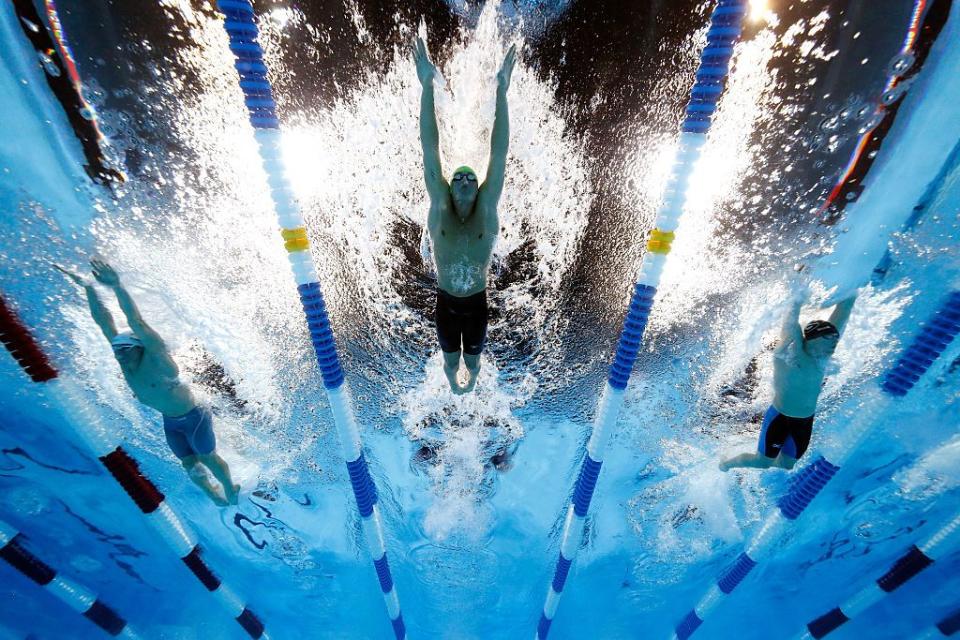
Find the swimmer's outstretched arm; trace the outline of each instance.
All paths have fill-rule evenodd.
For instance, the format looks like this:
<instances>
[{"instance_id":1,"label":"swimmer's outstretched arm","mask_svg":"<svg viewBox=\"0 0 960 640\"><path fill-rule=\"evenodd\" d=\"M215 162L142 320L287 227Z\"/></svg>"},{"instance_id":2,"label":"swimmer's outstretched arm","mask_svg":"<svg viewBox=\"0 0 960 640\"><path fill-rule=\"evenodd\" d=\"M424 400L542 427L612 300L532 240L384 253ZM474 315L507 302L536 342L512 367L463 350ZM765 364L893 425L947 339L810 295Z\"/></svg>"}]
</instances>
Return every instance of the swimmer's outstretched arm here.
<instances>
[{"instance_id":1,"label":"swimmer's outstretched arm","mask_svg":"<svg viewBox=\"0 0 960 640\"><path fill-rule=\"evenodd\" d=\"M833 325L837 327L838 331L842 334L849 318L858 295L855 293L848 298L838 303L832 313L829 320Z\"/></svg>"},{"instance_id":2,"label":"swimmer's outstretched arm","mask_svg":"<svg viewBox=\"0 0 960 640\"><path fill-rule=\"evenodd\" d=\"M100 299L93 285L92 281L59 265L55 264L53 266L64 274L75 283L84 289L91 315L102 332L108 340L112 340L118 333L112 316Z\"/></svg>"},{"instance_id":3,"label":"swimmer's outstretched arm","mask_svg":"<svg viewBox=\"0 0 960 640\"><path fill-rule=\"evenodd\" d=\"M113 268L105 261L94 258L90 263L95 278L102 284L112 289L132 331L143 342L145 347L151 350L162 358L171 368L176 369L175 364L167 352L166 346L161 336L145 322L134 301L121 282L119 276Z\"/></svg>"},{"instance_id":4,"label":"swimmer's outstretched arm","mask_svg":"<svg viewBox=\"0 0 960 640\"><path fill-rule=\"evenodd\" d=\"M496 103L494 124L491 136L491 153L486 178L481 189L485 199L495 208L501 195L505 178L505 169L509 145L510 127L507 94L509 88L516 59L516 48L514 44L508 51L497 75Z\"/></svg>"},{"instance_id":5,"label":"swimmer's outstretched arm","mask_svg":"<svg viewBox=\"0 0 960 640\"><path fill-rule=\"evenodd\" d=\"M439 132L435 112L434 89L434 79L437 72L435 67L429 59L424 41L418 37L413 46L413 54L418 77L422 87L420 115L420 134L423 153L424 174L427 191L432 202L448 196L449 187L443 176L439 147Z\"/></svg>"},{"instance_id":6,"label":"swimmer's outstretched arm","mask_svg":"<svg viewBox=\"0 0 960 640\"><path fill-rule=\"evenodd\" d=\"M780 342L777 348L782 349L794 342L801 343L803 339L803 331L799 321L799 317L803 302L800 298L795 298L784 316L781 331Z\"/></svg>"}]
</instances>

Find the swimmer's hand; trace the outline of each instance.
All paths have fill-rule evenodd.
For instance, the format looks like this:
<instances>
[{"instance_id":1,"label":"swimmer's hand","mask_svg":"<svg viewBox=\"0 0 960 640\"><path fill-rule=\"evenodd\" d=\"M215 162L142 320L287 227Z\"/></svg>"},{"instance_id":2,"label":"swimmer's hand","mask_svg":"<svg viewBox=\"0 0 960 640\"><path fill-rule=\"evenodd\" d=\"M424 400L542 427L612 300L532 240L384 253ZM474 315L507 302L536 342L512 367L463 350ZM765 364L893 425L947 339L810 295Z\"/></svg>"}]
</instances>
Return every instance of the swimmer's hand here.
<instances>
[{"instance_id":1,"label":"swimmer's hand","mask_svg":"<svg viewBox=\"0 0 960 640\"><path fill-rule=\"evenodd\" d=\"M510 85L513 71L516 59L516 45L512 45L508 51L497 75L498 89L504 91L508 90Z\"/></svg>"},{"instance_id":2,"label":"swimmer's hand","mask_svg":"<svg viewBox=\"0 0 960 640\"><path fill-rule=\"evenodd\" d=\"M437 73L437 70L430 60L423 39L418 37L415 42L413 48L413 55L418 78L422 86L426 87L432 85L433 80Z\"/></svg>"},{"instance_id":3,"label":"swimmer's hand","mask_svg":"<svg viewBox=\"0 0 960 640\"><path fill-rule=\"evenodd\" d=\"M79 286L85 288L92 286L93 284L91 279L68 269L56 263L51 263L53 267L68 277L72 281Z\"/></svg>"},{"instance_id":4,"label":"swimmer's hand","mask_svg":"<svg viewBox=\"0 0 960 640\"><path fill-rule=\"evenodd\" d=\"M90 263L93 274L97 281L106 286L111 288L115 288L120 285L120 280L119 276L113 268L106 262L96 258L91 258Z\"/></svg>"}]
</instances>

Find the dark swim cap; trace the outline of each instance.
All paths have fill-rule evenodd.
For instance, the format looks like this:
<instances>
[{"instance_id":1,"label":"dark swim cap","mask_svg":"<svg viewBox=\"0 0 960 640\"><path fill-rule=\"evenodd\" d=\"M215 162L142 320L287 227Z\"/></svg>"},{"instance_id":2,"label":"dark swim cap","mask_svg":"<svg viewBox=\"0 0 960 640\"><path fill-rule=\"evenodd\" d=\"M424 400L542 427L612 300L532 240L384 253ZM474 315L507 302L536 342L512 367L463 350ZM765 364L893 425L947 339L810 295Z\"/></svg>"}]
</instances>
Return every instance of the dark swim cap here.
<instances>
[{"instance_id":1,"label":"dark swim cap","mask_svg":"<svg viewBox=\"0 0 960 640\"><path fill-rule=\"evenodd\" d=\"M827 321L821 320L814 320L807 324L803 330L803 336L804 340L811 340L823 337L832 337L839 338L839 332L836 326Z\"/></svg>"}]
</instances>

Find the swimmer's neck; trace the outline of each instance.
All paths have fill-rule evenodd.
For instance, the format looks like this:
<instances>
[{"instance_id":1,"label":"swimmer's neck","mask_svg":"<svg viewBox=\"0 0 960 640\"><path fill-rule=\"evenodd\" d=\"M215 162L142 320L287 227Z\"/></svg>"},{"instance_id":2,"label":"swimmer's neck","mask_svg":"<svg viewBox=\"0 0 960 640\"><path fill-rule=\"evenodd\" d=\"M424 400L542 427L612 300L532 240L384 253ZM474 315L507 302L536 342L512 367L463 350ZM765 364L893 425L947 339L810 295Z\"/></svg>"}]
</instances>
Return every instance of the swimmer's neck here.
<instances>
[{"instance_id":1,"label":"swimmer's neck","mask_svg":"<svg viewBox=\"0 0 960 640\"><path fill-rule=\"evenodd\" d=\"M476 202L473 203L466 209L451 197L452 209L452 216L461 226L465 225L471 221L476 211Z\"/></svg>"}]
</instances>

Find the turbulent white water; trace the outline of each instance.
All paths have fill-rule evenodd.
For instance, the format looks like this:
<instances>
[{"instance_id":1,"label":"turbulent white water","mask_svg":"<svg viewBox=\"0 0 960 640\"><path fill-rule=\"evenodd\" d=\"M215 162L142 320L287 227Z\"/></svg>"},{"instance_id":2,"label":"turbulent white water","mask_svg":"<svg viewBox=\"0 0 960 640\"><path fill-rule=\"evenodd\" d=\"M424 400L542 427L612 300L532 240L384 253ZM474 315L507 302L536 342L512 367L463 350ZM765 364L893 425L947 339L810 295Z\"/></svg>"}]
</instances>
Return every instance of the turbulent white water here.
<instances>
[{"instance_id":1,"label":"turbulent white water","mask_svg":"<svg viewBox=\"0 0 960 640\"><path fill-rule=\"evenodd\" d=\"M305 213L327 301L347 368L364 383L356 400L363 416L367 392L387 397L382 409L396 417L413 446L430 450L429 460L418 462L434 497L422 523L427 534L440 540L467 531L480 538L489 524L483 503L497 452L509 452L525 433L514 412L563 370L549 358L565 323L557 301L582 237L591 200L588 159L580 141L567 135L551 85L519 62L510 93L511 149L500 213L502 230L494 253L492 303L499 308L477 395L454 398L443 379L428 310L411 302L411 289L429 302L430 286L410 274L432 272L424 226L427 208L418 131L420 89L408 50L397 49L384 73L369 72L327 108L304 107L284 117L285 161ZM117 264L144 308L190 370L190 347L199 344L221 362L250 410L234 412L214 393L204 399L223 407L217 428L228 457L247 487L283 475L315 455L321 468L337 461L322 443L329 438L304 330L222 28L217 19L172 2L167 8L191 27L192 45L179 50L172 76L160 76L155 110L171 128L177 148L157 151L156 186L141 180L122 193L119 208L106 208L92 227L98 250ZM767 151L753 139L773 123L781 85L769 62L800 35L812 43L827 17L793 27L780 43L774 37L775 16L768 15L767 26L737 47L733 69L691 191L651 323L655 331L680 329L716 297L739 295L704 331L713 347L709 368L665 368L658 379L634 386L648 408L658 414L689 404L701 408L680 419L697 433L723 437L730 421L744 423L743 434L725 446L746 446L752 436L747 417L765 408L765 393L725 409L723 422L707 419L715 395L734 382L758 355L758 344L772 344L781 312L768 301L787 296L782 270L773 269L781 238L766 233L745 241L729 239L744 211L737 189ZM524 41L490 2L472 27L440 55L437 101L444 169L466 164L485 174L494 106L494 77L508 45ZM153 416L143 412L120 385L112 360L78 299L64 311L72 324L73 360L100 400L137 427L126 437L158 453L164 450ZM882 336L909 299L902 290L864 295L838 357L839 369L824 394L824 406L832 406L844 387L871 370L890 346ZM643 216L651 216L672 155L673 139L647 124L628 163L634 174L623 194ZM713 474L705 471L670 481L677 505L698 504L708 538L729 539L731 522L722 498L703 493ZM282 54L286 31L304 20L294 8L275 11L260 23L273 77L291 76ZM519 340L533 340L538 348L523 370L495 349ZM525 247L526 276L496 287L511 255ZM676 65L685 68L696 63L702 33L690 38ZM655 540L675 535L671 510L665 511ZM358 13L353 13L359 40L376 48ZM755 376L769 380L769 358L758 357ZM663 449L668 456L692 445L683 437ZM426 27L400 26L411 40ZM627 427L628 436L643 442L643 429ZM747 482L743 501L762 489ZM772 174L765 179L774 186L790 176ZM801 55L826 56L813 44ZM714 547L708 541L693 562ZM310 477L317 469L292 474Z\"/></svg>"},{"instance_id":2,"label":"turbulent white water","mask_svg":"<svg viewBox=\"0 0 960 640\"><path fill-rule=\"evenodd\" d=\"M246 486L284 474L324 436L314 416L318 390L301 316L291 282L221 24L178 2L167 8L192 28L193 44L181 50L173 64L179 74L161 78L155 109L171 128L177 147L163 150L156 172L157 187L138 181L122 192L118 207L105 210L92 226L98 251L120 270L147 318L167 339L184 367L190 369L190 345L199 344L221 363L248 407L245 412L230 411L221 398L198 389L201 399L223 407L216 426L227 457ZM420 441L425 424L443 445L430 476L437 504L427 515L427 531L442 538L453 529L481 531L475 515L492 454L511 447L524 433L513 413L537 388L536 373L513 372L511 384L498 384L497 370L511 366L487 355L477 394L455 399L442 382L431 321L404 297L412 286L429 291L411 280L411 271L430 272L429 256L410 255L422 241L428 202L423 184L418 124L420 88L408 50L397 50L385 74L369 73L356 89L345 93L331 108L303 110L285 119L285 162L304 210L316 260L343 357L350 363L353 342L376 362L383 352L391 367L352 372L376 381L399 416L409 438ZM554 104L553 89L520 62L514 73L510 94L511 148L500 211L501 233L495 250L492 283L506 270L505 259L523 245L531 246L529 275L498 289L492 302L503 310L490 334L549 344L564 327L555 303L585 224L591 199L584 152L569 136ZM489 4L472 30L438 62L442 71L437 98L445 170L467 163L485 175L494 107L495 74L509 45L523 39L498 27L498 6ZM123 387L104 341L95 333L79 296L64 309L72 326L73 362L99 399L136 427L126 437L160 454L164 447L154 416L139 408ZM301 18L292 9L264 19L264 41L273 75L288 73L279 52L285 27Z\"/></svg>"},{"instance_id":3,"label":"turbulent white water","mask_svg":"<svg viewBox=\"0 0 960 640\"><path fill-rule=\"evenodd\" d=\"M32 156L6 140L0 151L13 168L0 193L27 214L9 220L17 238L4 246L5 293L25 302L22 314L70 375L81 377L114 429L144 460L165 491L195 519L205 541L229 540L217 551L250 562L255 569L286 570L299 594L327 593L329 575L359 574L354 513L302 318L221 24L213 15L171 0L169 12L191 37L144 91L165 144L153 146L129 137L123 114L103 112L120 146L142 148L145 170L118 192L118 206L98 204L88 234L73 235L57 226L74 214L85 228L88 205L49 147ZM459 631L456 615L429 621L434 611L473 613L479 607L528 627L554 555L549 530L566 508L578 447L590 421L566 406L550 407L561 419L524 410L553 400L558 380L591 399L597 389L574 381L557 347L567 325L560 301L582 247L595 181L609 179L562 119L552 83L519 62L510 95L512 139L491 287L494 318L477 394L452 396L444 379L431 321L430 259L422 229L427 210L418 139L419 86L407 50L398 50L326 106L283 104L286 161L307 217L310 237L374 469L404 603L439 637ZM809 265L859 231L819 227L807 209L786 214L803 220L796 235L762 227L772 204L742 198L744 183L761 181L773 195L789 189L792 171L765 173L771 134L801 108L781 101L791 93L772 69L778 56L830 57L818 37L833 15L791 26L778 43L770 21L737 47L734 68L694 184L618 432L613 439L587 529L577 577L590 593L620 570L631 612L676 607L675 595L742 541L785 484L783 472L720 474L716 458L755 447L758 416L770 402L771 350L799 260ZM89 318L84 302L46 263L50 258L82 268L89 248L116 264L150 322L166 337L199 399L214 405L221 449L247 491L237 514L258 522L245 529L226 515L221 523L188 483L164 443L157 416L139 406L126 389L107 346ZM895 260L888 282L864 288L824 389L813 448L844 439L843 421L858 408L857 397L912 335L946 282L955 278L959 170L948 171L920 226L892 243ZM444 168L468 163L484 174L493 112L494 74L509 44L527 45L513 18L531 13L491 3L480 13L453 1L470 17L469 28L435 55L443 73L437 93ZM640 132L610 190L635 217L636 238L613 225L601 233L630 267L587 294L612 317L619 317L663 183L676 129L667 104L686 89L704 34L689 36L655 84L656 117L626 126ZM956 397L955 348L944 355L910 412L891 413L851 473L877 473L871 465L902 465L889 488L924 508L956 492L957 438L927 429L928 413L949 426L956 423L955 402L935 414L928 410ZM325 35L294 8L262 15L263 38L274 78L296 82L283 54L292 28L311 34L306 50L320 50ZM32 140L45 138L40 117L14 99L18 72L1 68L2 103ZM25 488L2 498L9 510L31 516L49 510L54 501L38 489ZM579 367L599 371L610 356L602 335L588 335ZM237 400L209 386L210 359L220 362L236 386ZM873 501L851 490L859 510L843 526L867 530ZM821 316L828 292L816 283L803 320ZM354 10L355 33L366 48L380 48ZM794 138L782 155L800 157L816 143ZM517 588L512 609L501 601L501 581ZM333 596L312 619L333 617L339 601ZM899 189L893 182L873 187L880 198ZM426 27L400 25L409 40Z\"/></svg>"}]
</instances>

